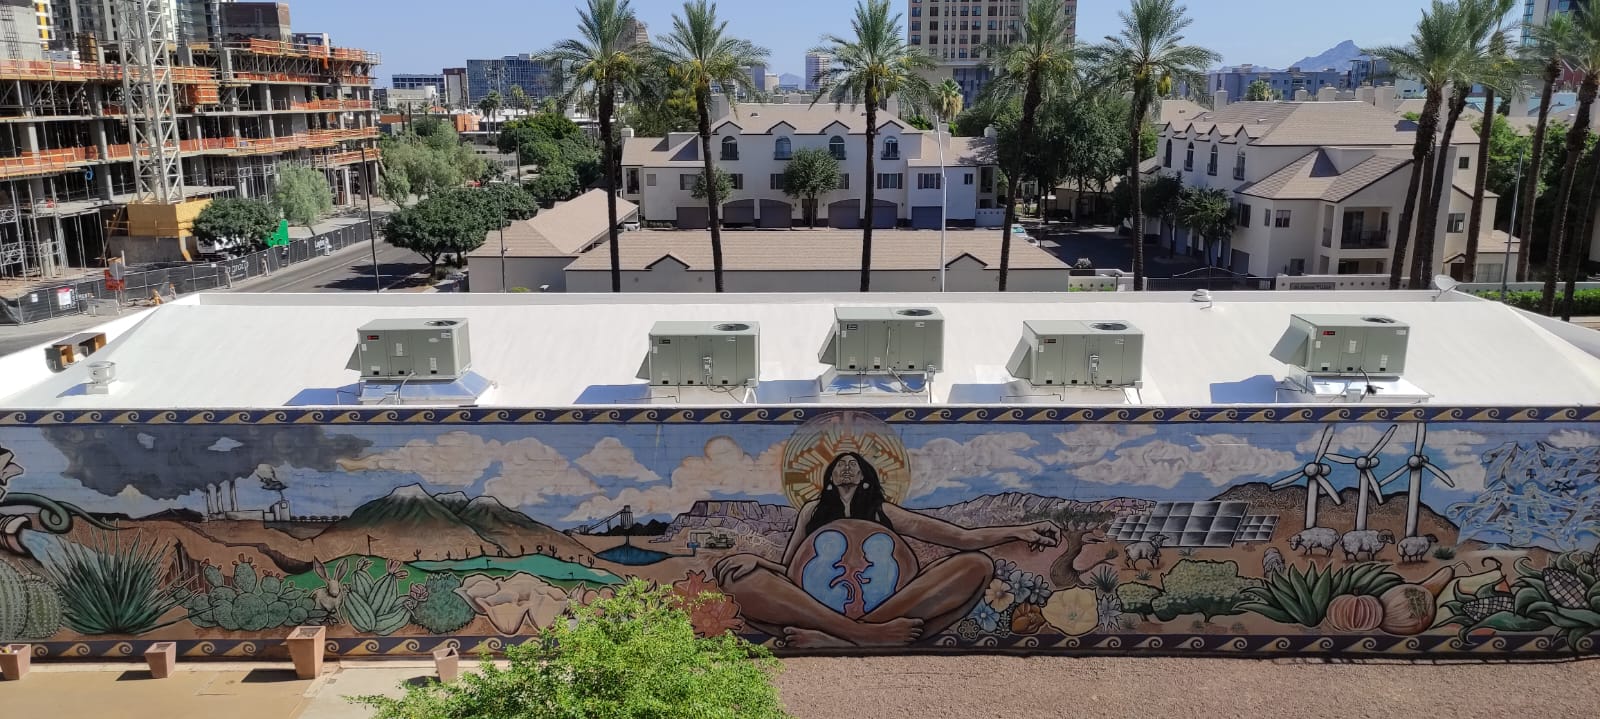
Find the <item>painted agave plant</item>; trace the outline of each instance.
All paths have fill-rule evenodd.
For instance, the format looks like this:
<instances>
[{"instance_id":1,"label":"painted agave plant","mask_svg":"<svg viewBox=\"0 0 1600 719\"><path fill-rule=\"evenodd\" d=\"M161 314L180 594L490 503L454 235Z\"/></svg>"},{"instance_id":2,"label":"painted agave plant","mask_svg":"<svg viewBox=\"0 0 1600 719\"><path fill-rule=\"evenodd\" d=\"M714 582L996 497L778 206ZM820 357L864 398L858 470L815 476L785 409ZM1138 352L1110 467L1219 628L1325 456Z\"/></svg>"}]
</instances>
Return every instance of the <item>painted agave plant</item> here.
<instances>
[{"instance_id":1,"label":"painted agave plant","mask_svg":"<svg viewBox=\"0 0 1600 719\"><path fill-rule=\"evenodd\" d=\"M1542 569L1535 569L1525 556L1515 564L1517 578L1508 592L1499 591L1495 584L1486 584L1470 595L1455 590L1454 595L1442 604L1442 617L1437 626L1459 625L1459 636L1464 643L1474 631L1486 629L1508 632L1537 632L1552 631L1565 640L1569 648L1576 650L1584 646L1586 637L1600 631L1600 583L1597 579L1596 555L1588 552L1576 551L1557 555Z\"/></svg>"}]
</instances>

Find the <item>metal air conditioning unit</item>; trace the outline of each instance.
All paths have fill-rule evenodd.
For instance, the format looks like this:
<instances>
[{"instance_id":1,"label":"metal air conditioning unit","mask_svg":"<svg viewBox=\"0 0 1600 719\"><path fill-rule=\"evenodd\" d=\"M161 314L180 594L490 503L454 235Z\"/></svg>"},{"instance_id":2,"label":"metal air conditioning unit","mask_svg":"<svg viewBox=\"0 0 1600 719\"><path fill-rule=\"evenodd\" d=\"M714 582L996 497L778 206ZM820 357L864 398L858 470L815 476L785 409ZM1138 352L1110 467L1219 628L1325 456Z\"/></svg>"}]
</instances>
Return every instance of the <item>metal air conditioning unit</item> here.
<instances>
[{"instance_id":1,"label":"metal air conditioning unit","mask_svg":"<svg viewBox=\"0 0 1600 719\"><path fill-rule=\"evenodd\" d=\"M1387 316L1367 315L1292 315L1289 328L1271 352L1273 358L1302 370L1309 375L1401 376L1405 369L1409 336L1409 326Z\"/></svg>"},{"instance_id":2,"label":"metal air conditioning unit","mask_svg":"<svg viewBox=\"0 0 1600 719\"><path fill-rule=\"evenodd\" d=\"M904 372L932 373L943 367L944 319L937 309L929 308L860 308L837 308L835 325L818 359L842 374L888 374Z\"/></svg>"},{"instance_id":3,"label":"metal air conditioning unit","mask_svg":"<svg viewBox=\"0 0 1600 719\"><path fill-rule=\"evenodd\" d=\"M1024 323L1024 335L1008 362L1007 369L1013 376L1037 386L1137 387L1142 385L1143 333L1129 322L1117 320L1091 321L1028 321Z\"/></svg>"},{"instance_id":4,"label":"metal air conditioning unit","mask_svg":"<svg viewBox=\"0 0 1600 719\"><path fill-rule=\"evenodd\" d=\"M648 380L651 386L746 386L758 379L760 366L759 348L760 330L756 322L658 322L652 327L649 337L650 349L637 377Z\"/></svg>"},{"instance_id":5,"label":"metal air conditioning unit","mask_svg":"<svg viewBox=\"0 0 1600 719\"><path fill-rule=\"evenodd\" d=\"M359 328L357 344L347 368L359 371L363 380L450 380L462 377L470 367L470 344L466 319L393 319L373 321Z\"/></svg>"}]
</instances>

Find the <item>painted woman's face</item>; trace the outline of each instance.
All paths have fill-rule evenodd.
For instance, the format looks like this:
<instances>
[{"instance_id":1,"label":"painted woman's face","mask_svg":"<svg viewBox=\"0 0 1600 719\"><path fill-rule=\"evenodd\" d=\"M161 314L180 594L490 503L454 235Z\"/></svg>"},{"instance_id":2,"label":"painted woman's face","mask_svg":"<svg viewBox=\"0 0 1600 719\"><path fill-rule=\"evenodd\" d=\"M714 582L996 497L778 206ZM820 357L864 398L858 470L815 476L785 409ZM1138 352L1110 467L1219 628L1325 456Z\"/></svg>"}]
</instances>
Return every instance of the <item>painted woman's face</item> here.
<instances>
[{"instance_id":1,"label":"painted woman's face","mask_svg":"<svg viewBox=\"0 0 1600 719\"><path fill-rule=\"evenodd\" d=\"M862 480L861 466L856 458L852 456L846 456L835 465L832 480L836 487L848 487L853 488L859 485Z\"/></svg>"}]
</instances>

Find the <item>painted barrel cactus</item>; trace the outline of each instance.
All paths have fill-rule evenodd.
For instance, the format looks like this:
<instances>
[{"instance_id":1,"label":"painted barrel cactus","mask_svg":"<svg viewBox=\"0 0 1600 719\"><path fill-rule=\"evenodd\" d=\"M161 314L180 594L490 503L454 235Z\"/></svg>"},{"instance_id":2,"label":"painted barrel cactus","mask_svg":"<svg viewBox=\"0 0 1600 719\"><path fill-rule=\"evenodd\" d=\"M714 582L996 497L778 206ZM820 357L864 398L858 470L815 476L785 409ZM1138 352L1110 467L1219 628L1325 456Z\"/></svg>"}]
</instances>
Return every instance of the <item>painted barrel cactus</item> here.
<instances>
[{"instance_id":1,"label":"painted barrel cactus","mask_svg":"<svg viewBox=\"0 0 1600 719\"><path fill-rule=\"evenodd\" d=\"M59 631L62 621L62 610L59 596L53 586L41 577L24 574L6 562L0 560L0 641L45 639Z\"/></svg>"}]
</instances>

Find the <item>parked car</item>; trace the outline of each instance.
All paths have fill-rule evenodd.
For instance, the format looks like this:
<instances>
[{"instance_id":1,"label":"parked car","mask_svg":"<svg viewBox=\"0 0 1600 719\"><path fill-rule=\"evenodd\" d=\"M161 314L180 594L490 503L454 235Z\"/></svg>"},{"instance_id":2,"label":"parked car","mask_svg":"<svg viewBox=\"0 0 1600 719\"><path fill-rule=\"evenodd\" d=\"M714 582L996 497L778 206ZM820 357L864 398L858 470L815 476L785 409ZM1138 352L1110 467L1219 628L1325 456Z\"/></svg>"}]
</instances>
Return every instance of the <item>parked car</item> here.
<instances>
[{"instance_id":1,"label":"parked car","mask_svg":"<svg viewBox=\"0 0 1600 719\"><path fill-rule=\"evenodd\" d=\"M1011 229L1012 235L1014 239L1023 239L1030 244L1037 245L1039 244L1038 240L1029 233L1023 225L1017 224L1012 224Z\"/></svg>"}]
</instances>

